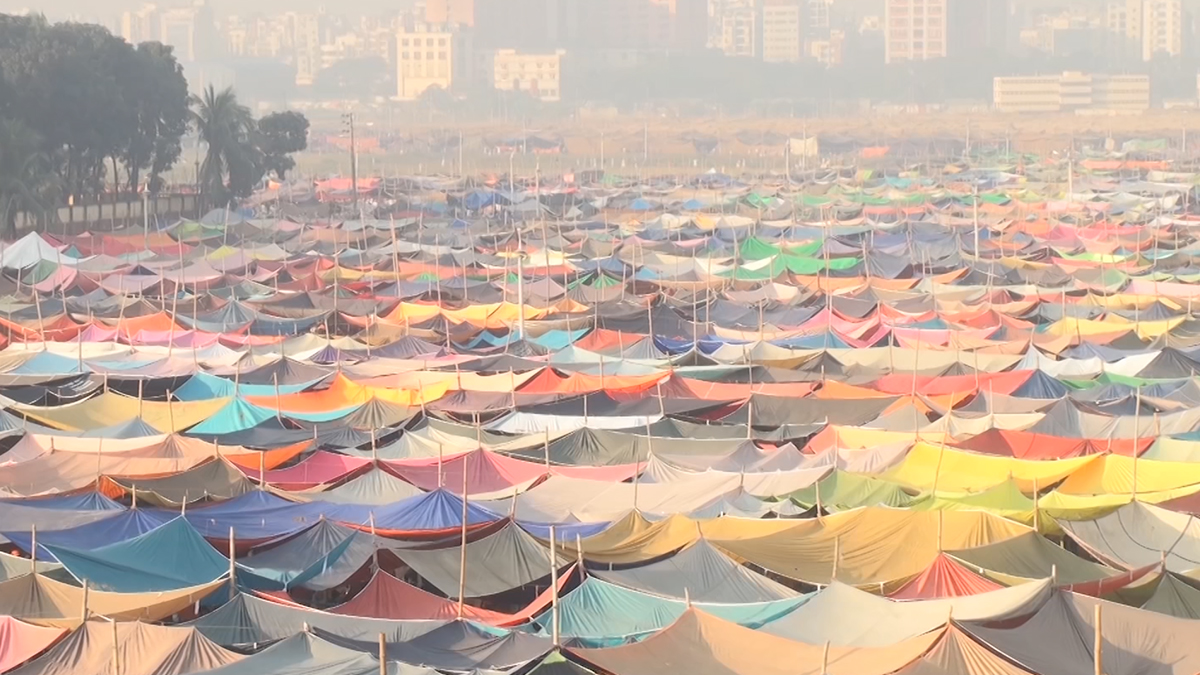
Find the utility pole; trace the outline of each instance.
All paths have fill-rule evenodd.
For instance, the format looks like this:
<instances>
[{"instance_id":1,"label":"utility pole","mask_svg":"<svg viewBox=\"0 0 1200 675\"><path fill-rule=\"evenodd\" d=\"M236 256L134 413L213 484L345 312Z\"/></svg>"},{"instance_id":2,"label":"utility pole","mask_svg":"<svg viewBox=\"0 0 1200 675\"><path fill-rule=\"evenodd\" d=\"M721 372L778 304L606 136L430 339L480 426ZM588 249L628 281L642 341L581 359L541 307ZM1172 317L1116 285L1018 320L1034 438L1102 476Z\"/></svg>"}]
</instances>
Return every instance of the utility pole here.
<instances>
[{"instance_id":1,"label":"utility pole","mask_svg":"<svg viewBox=\"0 0 1200 675\"><path fill-rule=\"evenodd\" d=\"M355 113L347 113L343 115L343 120L348 132L350 144L351 181L352 199L352 209L355 219L359 219L361 216L359 209L359 195L357 182L358 174L358 167L356 143L355 120Z\"/></svg>"}]
</instances>

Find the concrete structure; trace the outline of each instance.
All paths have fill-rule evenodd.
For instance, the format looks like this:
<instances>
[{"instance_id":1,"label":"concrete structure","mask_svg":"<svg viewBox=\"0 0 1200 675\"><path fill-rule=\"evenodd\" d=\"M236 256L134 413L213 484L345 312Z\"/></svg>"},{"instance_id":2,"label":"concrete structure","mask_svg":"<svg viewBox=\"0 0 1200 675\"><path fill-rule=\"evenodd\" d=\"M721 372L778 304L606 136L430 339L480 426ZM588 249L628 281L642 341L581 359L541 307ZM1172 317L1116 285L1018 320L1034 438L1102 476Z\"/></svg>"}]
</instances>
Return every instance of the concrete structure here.
<instances>
[{"instance_id":1,"label":"concrete structure","mask_svg":"<svg viewBox=\"0 0 1200 675\"><path fill-rule=\"evenodd\" d=\"M500 91L523 91L538 99L549 102L562 100L562 59L566 52L562 50L543 54L531 54L521 53L514 50L497 50L487 56L483 72L489 74L492 87Z\"/></svg>"},{"instance_id":2,"label":"concrete structure","mask_svg":"<svg viewBox=\"0 0 1200 675\"><path fill-rule=\"evenodd\" d=\"M717 48L721 50L725 56L754 58L760 55L760 42L758 13L751 3L724 7L720 14L716 19L719 25Z\"/></svg>"},{"instance_id":3,"label":"concrete structure","mask_svg":"<svg viewBox=\"0 0 1200 675\"><path fill-rule=\"evenodd\" d=\"M1142 32L1142 57L1146 62L1163 55L1174 57L1181 56L1183 49L1183 18L1182 0L1145 0L1142 10L1141 24Z\"/></svg>"},{"instance_id":4,"label":"concrete structure","mask_svg":"<svg viewBox=\"0 0 1200 675\"><path fill-rule=\"evenodd\" d=\"M159 40L161 33L159 14L156 5L148 4L135 11L126 11L122 14L120 32L123 39L132 44L138 44L142 42Z\"/></svg>"},{"instance_id":5,"label":"concrete structure","mask_svg":"<svg viewBox=\"0 0 1200 675\"><path fill-rule=\"evenodd\" d=\"M192 61L196 60L197 32L196 11L191 8L175 8L164 11L159 14L159 40L164 44L174 46L174 52L177 58L182 61Z\"/></svg>"},{"instance_id":6,"label":"concrete structure","mask_svg":"<svg viewBox=\"0 0 1200 675\"><path fill-rule=\"evenodd\" d=\"M829 38L825 40L810 40L806 46L807 55L828 67L840 65L844 59L845 31L838 29L830 30Z\"/></svg>"},{"instance_id":7,"label":"concrete structure","mask_svg":"<svg viewBox=\"0 0 1200 675\"><path fill-rule=\"evenodd\" d=\"M402 26L397 33L396 61L397 75L397 100L416 100L427 90L435 86L449 91L454 83L454 35L443 27L437 27L426 24L414 24L410 26Z\"/></svg>"},{"instance_id":8,"label":"concrete structure","mask_svg":"<svg viewBox=\"0 0 1200 675\"><path fill-rule=\"evenodd\" d=\"M1150 77L1143 75L1093 75L1069 71L1060 75L1040 76L997 77L994 81L994 107L1001 112L1018 113L1074 112L1142 112L1150 108Z\"/></svg>"},{"instance_id":9,"label":"concrete structure","mask_svg":"<svg viewBox=\"0 0 1200 675\"><path fill-rule=\"evenodd\" d=\"M425 21L430 24L445 24L467 26L475 26L475 14L476 0L425 0Z\"/></svg>"},{"instance_id":10,"label":"concrete structure","mask_svg":"<svg viewBox=\"0 0 1200 675\"><path fill-rule=\"evenodd\" d=\"M794 63L800 61L804 53L804 23L803 10L800 0L761 0L761 57L764 62L773 63Z\"/></svg>"},{"instance_id":11,"label":"concrete structure","mask_svg":"<svg viewBox=\"0 0 1200 675\"><path fill-rule=\"evenodd\" d=\"M948 0L886 0L884 24L885 46L885 61L889 63L908 60L918 61L946 57L948 53L947 32Z\"/></svg>"},{"instance_id":12,"label":"concrete structure","mask_svg":"<svg viewBox=\"0 0 1200 675\"><path fill-rule=\"evenodd\" d=\"M299 86L311 86L322 64L320 25L320 16L313 14L301 14L289 13L286 18L287 43L291 46L291 61L296 70L295 83Z\"/></svg>"},{"instance_id":13,"label":"concrete structure","mask_svg":"<svg viewBox=\"0 0 1200 675\"><path fill-rule=\"evenodd\" d=\"M1107 31L1114 34L1124 36L1127 40L1140 44L1143 36L1142 20L1143 4L1144 0L1113 0L1106 6L1105 17L1105 26Z\"/></svg>"}]
</instances>

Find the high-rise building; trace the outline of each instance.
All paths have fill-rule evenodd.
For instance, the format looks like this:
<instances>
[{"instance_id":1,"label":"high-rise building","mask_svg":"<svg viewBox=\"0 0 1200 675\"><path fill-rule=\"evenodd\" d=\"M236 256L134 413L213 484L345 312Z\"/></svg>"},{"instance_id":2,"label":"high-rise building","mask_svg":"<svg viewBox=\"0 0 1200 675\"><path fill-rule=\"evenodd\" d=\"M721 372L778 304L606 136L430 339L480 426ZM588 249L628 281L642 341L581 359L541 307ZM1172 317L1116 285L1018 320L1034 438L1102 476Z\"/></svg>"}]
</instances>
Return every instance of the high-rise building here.
<instances>
[{"instance_id":1,"label":"high-rise building","mask_svg":"<svg viewBox=\"0 0 1200 675\"><path fill-rule=\"evenodd\" d=\"M121 20L121 36L128 42L135 45L147 41L156 41L160 39L161 31L159 20L159 13L156 5L148 4L135 11L124 11Z\"/></svg>"},{"instance_id":2,"label":"high-rise building","mask_svg":"<svg viewBox=\"0 0 1200 675\"><path fill-rule=\"evenodd\" d=\"M707 0L671 0L672 38L672 48L679 51L696 51L703 50L706 46L707 41L709 17Z\"/></svg>"},{"instance_id":3,"label":"high-rise building","mask_svg":"<svg viewBox=\"0 0 1200 675\"><path fill-rule=\"evenodd\" d=\"M736 4L725 4L715 19L719 29L717 35L717 46L726 56L757 58L760 54L760 25L758 12L752 2L743 1Z\"/></svg>"},{"instance_id":4,"label":"high-rise building","mask_svg":"<svg viewBox=\"0 0 1200 675\"><path fill-rule=\"evenodd\" d=\"M466 26L475 26L475 16L476 0L426 0L425 9L425 21L430 24L444 24Z\"/></svg>"},{"instance_id":5,"label":"high-rise building","mask_svg":"<svg viewBox=\"0 0 1200 675\"><path fill-rule=\"evenodd\" d=\"M1142 58L1147 62L1161 55L1176 57L1183 53L1183 18L1182 0L1145 0L1142 9Z\"/></svg>"},{"instance_id":6,"label":"high-rise building","mask_svg":"<svg viewBox=\"0 0 1200 675\"><path fill-rule=\"evenodd\" d=\"M1012 19L1010 0L886 0L884 26L886 62L910 60L916 61L950 57L955 58L970 58L993 57L1003 54L1008 46L1008 29Z\"/></svg>"},{"instance_id":7,"label":"high-rise building","mask_svg":"<svg viewBox=\"0 0 1200 675\"><path fill-rule=\"evenodd\" d=\"M764 62L775 63L794 63L800 61L804 52L804 24L801 0L761 0L761 57Z\"/></svg>"},{"instance_id":8,"label":"high-rise building","mask_svg":"<svg viewBox=\"0 0 1200 675\"><path fill-rule=\"evenodd\" d=\"M311 86L321 66L321 45L320 16L315 14L305 14L289 13L285 18L287 25L287 42L291 45L292 63L296 70L295 81L298 86Z\"/></svg>"},{"instance_id":9,"label":"high-rise building","mask_svg":"<svg viewBox=\"0 0 1200 675\"><path fill-rule=\"evenodd\" d=\"M804 36L806 40L824 41L830 37L830 31L832 27L832 8L833 0L804 0L805 15L804 19L805 27Z\"/></svg>"},{"instance_id":10,"label":"high-rise building","mask_svg":"<svg viewBox=\"0 0 1200 675\"><path fill-rule=\"evenodd\" d=\"M1010 0L948 0L946 4L946 48L948 57L958 59L996 58L1003 55L1008 47L1008 29L1011 19Z\"/></svg>"},{"instance_id":11,"label":"high-rise building","mask_svg":"<svg viewBox=\"0 0 1200 675\"><path fill-rule=\"evenodd\" d=\"M196 36L197 30L195 9L189 8L175 8L161 12L159 16L160 27L158 39L164 44L173 46L176 57L182 61L196 61Z\"/></svg>"},{"instance_id":12,"label":"high-rise building","mask_svg":"<svg viewBox=\"0 0 1200 675\"><path fill-rule=\"evenodd\" d=\"M948 0L886 0L884 24L885 44L885 61L889 63L908 60L918 61L946 57L948 53L947 30Z\"/></svg>"},{"instance_id":13,"label":"high-rise building","mask_svg":"<svg viewBox=\"0 0 1200 675\"><path fill-rule=\"evenodd\" d=\"M443 26L417 23L401 26L396 37L397 96L398 100L415 100L432 87L450 90L454 83L454 35Z\"/></svg>"},{"instance_id":14,"label":"high-rise building","mask_svg":"<svg viewBox=\"0 0 1200 675\"><path fill-rule=\"evenodd\" d=\"M1111 33L1123 35L1128 39L1140 44L1142 40L1142 24L1143 0L1113 0L1106 5L1105 18L1106 29Z\"/></svg>"}]
</instances>

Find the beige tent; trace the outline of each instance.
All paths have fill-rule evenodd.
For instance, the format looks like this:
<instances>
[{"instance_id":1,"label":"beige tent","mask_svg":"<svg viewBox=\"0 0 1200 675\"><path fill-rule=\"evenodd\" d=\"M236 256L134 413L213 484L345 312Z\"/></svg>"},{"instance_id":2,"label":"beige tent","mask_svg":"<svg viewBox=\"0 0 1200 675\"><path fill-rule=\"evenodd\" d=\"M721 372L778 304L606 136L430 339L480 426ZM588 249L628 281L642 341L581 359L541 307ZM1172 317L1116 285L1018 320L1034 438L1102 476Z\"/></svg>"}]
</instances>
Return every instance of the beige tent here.
<instances>
[{"instance_id":1,"label":"beige tent","mask_svg":"<svg viewBox=\"0 0 1200 675\"><path fill-rule=\"evenodd\" d=\"M1011 619L1031 615L1052 595L1049 579L969 596L932 600L898 601L878 596L841 583L835 583L824 588L795 610L763 626L760 631L810 644L830 643L837 646L878 647L896 644L941 627L951 618L963 621L994 621Z\"/></svg>"},{"instance_id":2,"label":"beige tent","mask_svg":"<svg viewBox=\"0 0 1200 675\"><path fill-rule=\"evenodd\" d=\"M934 561L939 551L972 548L1005 541L1031 531L1020 524L981 511L911 511L868 507L807 521L786 531L753 538L725 539L718 533L706 534L711 542L737 558L781 575L810 583L828 584L835 579L854 585L875 585L909 578L920 573Z\"/></svg>"},{"instance_id":3,"label":"beige tent","mask_svg":"<svg viewBox=\"0 0 1200 675\"><path fill-rule=\"evenodd\" d=\"M34 624L68 628L78 626L86 616L100 616L119 621L158 621L185 610L228 583L223 579L208 584L165 592L135 593L115 593L90 590L56 581L41 575L28 575L0 583L0 615L8 615Z\"/></svg>"},{"instance_id":4,"label":"beige tent","mask_svg":"<svg viewBox=\"0 0 1200 675\"><path fill-rule=\"evenodd\" d=\"M705 675L884 675L895 671L917 660L939 640L942 631L938 630L888 647L876 648L828 647L809 645L747 629L694 609L688 609L675 623L641 642L606 649L579 649L571 651L575 656L613 675L659 675L666 673Z\"/></svg>"},{"instance_id":5,"label":"beige tent","mask_svg":"<svg viewBox=\"0 0 1200 675\"><path fill-rule=\"evenodd\" d=\"M10 675L181 675L214 669L242 659L241 655L226 650L210 641L194 628L157 626L138 622L122 623L94 620L84 624L38 658L12 671Z\"/></svg>"},{"instance_id":6,"label":"beige tent","mask_svg":"<svg viewBox=\"0 0 1200 675\"><path fill-rule=\"evenodd\" d=\"M89 399L60 406L46 407L19 405L12 408L33 420L52 427L73 431L80 431L101 428L138 418L155 429L171 432L181 431L208 418L230 402L227 398L190 402L139 401L136 397L127 396L110 391Z\"/></svg>"},{"instance_id":7,"label":"beige tent","mask_svg":"<svg viewBox=\"0 0 1200 675\"><path fill-rule=\"evenodd\" d=\"M1006 660L978 642L956 625L952 624L943 631L942 636L929 652L913 663L898 671L896 675L1029 675L1030 672Z\"/></svg>"}]
</instances>

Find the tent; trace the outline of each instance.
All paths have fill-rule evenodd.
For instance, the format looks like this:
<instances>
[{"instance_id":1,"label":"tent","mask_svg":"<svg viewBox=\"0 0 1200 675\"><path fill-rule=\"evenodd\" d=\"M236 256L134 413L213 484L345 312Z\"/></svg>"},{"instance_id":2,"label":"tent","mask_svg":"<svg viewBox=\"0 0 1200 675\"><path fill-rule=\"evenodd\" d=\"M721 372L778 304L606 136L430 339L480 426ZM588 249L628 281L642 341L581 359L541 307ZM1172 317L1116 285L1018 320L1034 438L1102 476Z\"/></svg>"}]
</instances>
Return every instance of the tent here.
<instances>
[{"instance_id":1,"label":"tent","mask_svg":"<svg viewBox=\"0 0 1200 675\"><path fill-rule=\"evenodd\" d=\"M1049 581L1041 581L992 591L976 595L929 600L899 601L884 598L841 583L834 583L819 591L795 611L765 625L763 632L811 644L830 643L834 645L861 647L875 647L896 644L939 628L952 616L963 620L1000 621L1019 618L1034 613L1047 599L1051 590Z\"/></svg>"},{"instance_id":2,"label":"tent","mask_svg":"<svg viewBox=\"0 0 1200 675\"><path fill-rule=\"evenodd\" d=\"M1000 589L1002 586L972 571L959 562L940 552L932 564L921 573L895 591L889 594L890 598L900 600L923 600L974 595Z\"/></svg>"},{"instance_id":3,"label":"tent","mask_svg":"<svg viewBox=\"0 0 1200 675\"><path fill-rule=\"evenodd\" d=\"M170 591L209 583L229 574L230 562L216 551L184 518L180 517L152 530L127 540L89 549L49 544L44 546L75 579L89 582L93 588L122 593L144 593Z\"/></svg>"},{"instance_id":4,"label":"tent","mask_svg":"<svg viewBox=\"0 0 1200 675\"><path fill-rule=\"evenodd\" d=\"M328 610L332 613L344 615L400 620L439 620L448 621L459 617L460 603L422 590L384 572L378 570L365 587L351 599ZM507 626L523 623L542 611L550 604L553 591L548 588L527 607L513 614L485 610L466 603L461 603L461 617L481 623L498 626ZM567 571L559 581L559 592L569 579L571 573Z\"/></svg>"},{"instance_id":5,"label":"tent","mask_svg":"<svg viewBox=\"0 0 1200 675\"><path fill-rule=\"evenodd\" d=\"M590 576L578 587L559 600L557 609L560 636L571 638L578 644L605 646L619 644L650 635L674 622L689 609L689 601L668 598L620 587ZM695 603L703 610L740 625L756 628L791 613L808 599L804 595L780 600L750 603ZM535 621L544 633L552 633L553 611L545 611Z\"/></svg>"},{"instance_id":6,"label":"tent","mask_svg":"<svg viewBox=\"0 0 1200 675\"><path fill-rule=\"evenodd\" d=\"M222 581L165 592L143 593L112 593L98 590L85 592L81 587L57 581L40 575L28 575L0 583L0 615L9 616L39 625L58 627L73 627L92 614L106 617L115 621L158 621L192 607L218 589L229 585Z\"/></svg>"},{"instance_id":7,"label":"tent","mask_svg":"<svg viewBox=\"0 0 1200 675\"><path fill-rule=\"evenodd\" d=\"M98 675L183 675L217 668L242 660L241 655L221 648L192 628L160 626L138 622L114 623L98 619L86 622L41 656L11 672L20 675L76 675L80 673L94 673Z\"/></svg>"},{"instance_id":8,"label":"tent","mask_svg":"<svg viewBox=\"0 0 1200 675\"><path fill-rule=\"evenodd\" d=\"M67 632L61 628L43 627L26 623L8 616L0 616L0 672L7 672L37 656L62 637Z\"/></svg>"},{"instance_id":9,"label":"tent","mask_svg":"<svg viewBox=\"0 0 1200 675\"><path fill-rule=\"evenodd\" d=\"M986 625L963 625L971 636L1031 672L1087 675L1094 672L1096 617L1100 618L1102 672L1112 675L1131 675L1138 673L1184 674L1196 672L1200 667L1200 656L1194 648L1194 622L1150 612L1073 593L1057 592L1041 609L1028 620L1015 627L990 627Z\"/></svg>"},{"instance_id":10,"label":"tent","mask_svg":"<svg viewBox=\"0 0 1200 675\"><path fill-rule=\"evenodd\" d=\"M826 656L824 647L795 642L742 627L693 608L687 610L671 625L645 640L626 645L596 649L571 649L570 653L584 662L613 675L656 675L663 672L720 673L731 675L881 675L894 672L925 654L939 639L941 631L935 631L891 646L878 648L830 647Z\"/></svg>"},{"instance_id":11,"label":"tent","mask_svg":"<svg viewBox=\"0 0 1200 675\"><path fill-rule=\"evenodd\" d=\"M763 602L795 597L798 593L742 566L703 538L669 557L643 566L607 571L601 568L591 573L608 582L648 593L680 599L690 597L694 602L723 603L740 603Z\"/></svg>"},{"instance_id":12,"label":"tent","mask_svg":"<svg viewBox=\"0 0 1200 675\"><path fill-rule=\"evenodd\" d=\"M406 549L395 551L396 556L449 598L459 597L460 581L466 597L473 598L493 595L511 590L550 576L552 567L560 570L571 562L570 558L556 553L553 555L532 536L512 522L506 522L498 530L466 543L465 570L462 566L462 546L430 549Z\"/></svg>"}]
</instances>

